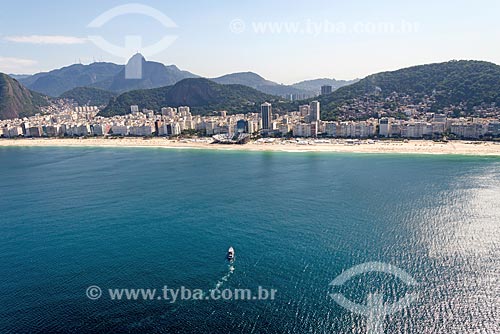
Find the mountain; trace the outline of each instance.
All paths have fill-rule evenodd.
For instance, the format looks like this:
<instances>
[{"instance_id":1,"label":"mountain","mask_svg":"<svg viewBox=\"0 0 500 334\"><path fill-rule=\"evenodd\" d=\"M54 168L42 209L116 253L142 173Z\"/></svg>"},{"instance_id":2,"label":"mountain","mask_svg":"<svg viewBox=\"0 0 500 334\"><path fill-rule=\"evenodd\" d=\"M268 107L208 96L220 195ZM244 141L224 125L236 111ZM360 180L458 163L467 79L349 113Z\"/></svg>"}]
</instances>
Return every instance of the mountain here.
<instances>
[{"instance_id":1,"label":"mountain","mask_svg":"<svg viewBox=\"0 0 500 334\"><path fill-rule=\"evenodd\" d=\"M126 66L109 63L95 63L88 65L77 64L44 73L40 73L19 79L22 84L34 91L47 95L57 97L69 90L79 87L91 87L106 90L111 92L120 93L132 90L155 88L174 84L183 79L188 78L199 77L189 72L180 70L174 65L166 66L160 63L146 61L142 55L136 54L128 61L135 64L138 62L142 64L142 79L126 79L125 74Z\"/></svg>"},{"instance_id":2,"label":"mountain","mask_svg":"<svg viewBox=\"0 0 500 334\"><path fill-rule=\"evenodd\" d=\"M263 77L255 73L251 72L239 72L226 75L216 78L209 79L217 83L226 85L229 84L236 84L243 85L251 87L255 89L260 86L275 86L279 84L265 79Z\"/></svg>"},{"instance_id":3,"label":"mountain","mask_svg":"<svg viewBox=\"0 0 500 334\"><path fill-rule=\"evenodd\" d=\"M268 94L279 96L299 95L308 96L314 96L319 94L323 85L331 85L334 90L349 85L358 81L357 79L349 81L330 79L317 79L304 81L290 85L285 85L270 81L253 72L241 72L224 75L220 77L209 79L220 84L239 84L248 86Z\"/></svg>"},{"instance_id":4,"label":"mountain","mask_svg":"<svg viewBox=\"0 0 500 334\"><path fill-rule=\"evenodd\" d=\"M315 92L304 89L298 88L292 86L279 84L275 82L267 80L256 73L250 72L241 72L224 75L220 77L209 79L220 84L235 84L244 85L255 89L267 94L279 96L288 96L294 94L301 94L307 96L311 96L315 95Z\"/></svg>"},{"instance_id":5,"label":"mountain","mask_svg":"<svg viewBox=\"0 0 500 334\"><path fill-rule=\"evenodd\" d=\"M167 66L163 64L146 60L139 52L131 58L126 66L109 63L95 63L88 65L77 64L48 72L40 73L33 75L15 75L17 79L29 89L50 96L58 97L65 92L80 87L91 87L119 94L129 91L156 88L173 85L186 78L200 78L191 72L181 70L174 65ZM229 74L220 77L209 79L220 84L235 84L248 86L267 94L286 97L294 95L304 98L315 96L319 93L322 84L331 84L334 89L352 83L348 81L338 81L331 79L321 79L306 81L292 85L284 85L268 80L253 72L241 72ZM142 79L132 79L126 78L126 68L142 68Z\"/></svg>"},{"instance_id":6,"label":"mountain","mask_svg":"<svg viewBox=\"0 0 500 334\"><path fill-rule=\"evenodd\" d=\"M32 75L24 74L8 74L10 77L14 79L20 81L18 80L25 79L31 76Z\"/></svg>"},{"instance_id":7,"label":"mountain","mask_svg":"<svg viewBox=\"0 0 500 334\"><path fill-rule=\"evenodd\" d=\"M240 85L224 85L218 84L210 80L202 78L192 78L182 80L174 85L155 89L131 91L123 94L111 101L107 107L98 114L105 116L121 115L129 113L131 105L138 105L140 109L146 108L157 111L166 106L176 107L185 105L191 107L192 112L196 114L205 114L219 110L226 110L237 113L244 113L252 111L258 111L262 102L267 101L277 101L277 97L268 95L246 86Z\"/></svg>"},{"instance_id":8,"label":"mountain","mask_svg":"<svg viewBox=\"0 0 500 334\"><path fill-rule=\"evenodd\" d=\"M78 87L70 90L59 96L62 98L72 100L77 103L81 106L85 105L100 106L107 105L111 98L118 96L115 93L100 89L96 88L88 87Z\"/></svg>"},{"instance_id":9,"label":"mountain","mask_svg":"<svg viewBox=\"0 0 500 334\"><path fill-rule=\"evenodd\" d=\"M48 72L40 73L24 78L18 79L21 83L31 90L50 96L56 97L69 90L78 87L90 86L90 85L113 78L124 67L111 63L95 63L88 65L76 64L66 67Z\"/></svg>"},{"instance_id":10,"label":"mountain","mask_svg":"<svg viewBox=\"0 0 500 334\"><path fill-rule=\"evenodd\" d=\"M186 71L179 70L175 65L166 66L160 63L148 61L140 54L135 54L129 61L127 66L142 66L142 79L132 79L126 78L126 67L122 65L120 70L116 75L109 79L92 85L94 87L118 93L123 93L129 91L143 89L149 89L172 85L186 78L196 78L198 76Z\"/></svg>"},{"instance_id":11,"label":"mountain","mask_svg":"<svg viewBox=\"0 0 500 334\"><path fill-rule=\"evenodd\" d=\"M404 95L408 95L416 101L420 100L425 96L433 97L435 101L432 106L432 110L437 111L445 107L466 103L469 111L474 107L486 103L495 103L500 106L500 66L489 62L460 60L412 67L390 72L385 72L371 75L351 85L339 89L331 94L317 98L322 103L323 116L327 119L337 113L342 105L350 103L356 99L369 97L375 100L383 100L394 92Z\"/></svg>"},{"instance_id":12,"label":"mountain","mask_svg":"<svg viewBox=\"0 0 500 334\"><path fill-rule=\"evenodd\" d=\"M48 99L40 94L32 92L23 86L16 80L3 73L0 73L0 119L11 119L20 117L31 116L38 112L40 107L48 104Z\"/></svg>"},{"instance_id":13,"label":"mountain","mask_svg":"<svg viewBox=\"0 0 500 334\"><path fill-rule=\"evenodd\" d=\"M359 79L351 80L340 80L324 78L320 78L322 79L317 79L302 81L298 83L293 84L292 87L299 89L316 92L318 93L321 91L321 87L327 85L332 86L333 90L336 90L340 88L345 86L350 85L359 81Z\"/></svg>"}]
</instances>

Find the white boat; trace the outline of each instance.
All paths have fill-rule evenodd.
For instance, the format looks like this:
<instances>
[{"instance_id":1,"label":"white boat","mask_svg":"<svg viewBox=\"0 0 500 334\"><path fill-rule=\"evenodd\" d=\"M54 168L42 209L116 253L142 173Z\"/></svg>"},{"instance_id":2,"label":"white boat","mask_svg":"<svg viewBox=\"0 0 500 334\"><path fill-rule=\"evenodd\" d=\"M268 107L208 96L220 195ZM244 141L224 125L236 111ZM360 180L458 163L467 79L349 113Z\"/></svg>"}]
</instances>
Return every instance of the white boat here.
<instances>
[{"instance_id":1,"label":"white boat","mask_svg":"<svg viewBox=\"0 0 500 334\"><path fill-rule=\"evenodd\" d=\"M228 260L230 260L234 259L235 255L235 253L233 247L230 247L228 250L227 256Z\"/></svg>"}]
</instances>

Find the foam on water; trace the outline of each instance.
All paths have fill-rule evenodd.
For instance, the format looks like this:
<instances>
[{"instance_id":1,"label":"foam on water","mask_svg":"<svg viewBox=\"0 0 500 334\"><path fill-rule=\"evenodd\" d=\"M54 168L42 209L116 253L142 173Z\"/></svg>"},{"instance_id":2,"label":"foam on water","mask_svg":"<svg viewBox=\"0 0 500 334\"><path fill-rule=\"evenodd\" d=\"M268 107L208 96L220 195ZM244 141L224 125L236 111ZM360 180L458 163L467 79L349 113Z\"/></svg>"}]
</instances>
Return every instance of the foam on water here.
<instances>
[{"instance_id":1,"label":"foam on water","mask_svg":"<svg viewBox=\"0 0 500 334\"><path fill-rule=\"evenodd\" d=\"M234 272L235 270L234 261L231 261L228 265L228 270L226 274L219 279L215 286L215 288L210 290L211 291L219 289L227 282Z\"/></svg>"}]
</instances>

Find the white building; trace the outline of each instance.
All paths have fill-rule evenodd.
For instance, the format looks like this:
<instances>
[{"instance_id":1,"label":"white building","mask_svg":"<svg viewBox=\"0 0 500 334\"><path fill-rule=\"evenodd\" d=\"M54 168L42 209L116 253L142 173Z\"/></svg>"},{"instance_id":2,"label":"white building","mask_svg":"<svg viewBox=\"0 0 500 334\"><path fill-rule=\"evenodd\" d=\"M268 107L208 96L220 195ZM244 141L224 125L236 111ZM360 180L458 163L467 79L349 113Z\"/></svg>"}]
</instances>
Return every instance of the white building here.
<instances>
[{"instance_id":1,"label":"white building","mask_svg":"<svg viewBox=\"0 0 500 334\"><path fill-rule=\"evenodd\" d=\"M178 109L179 114L183 117L190 116L191 116L190 109L190 107L186 106L180 106Z\"/></svg>"},{"instance_id":2,"label":"white building","mask_svg":"<svg viewBox=\"0 0 500 334\"><path fill-rule=\"evenodd\" d=\"M311 137L311 124L305 123L298 123L293 126L293 136L296 137Z\"/></svg>"},{"instance_id":3,"label":"white building","mask_svg":"<svg viewBox=\"0 0 500 334\"><path fill-rule=\"evenodd\" d=\"M327 136L332 137L337 137L339 132L338 125L338 123L336 122L326 122L325 125L325 132Z\"/></svg>"},{"instance_id":4,"label":"white building","mask_svg":"<svg viewBox=\"0 0 500 334\"><path fill-rule=\"evenodd\" d=\"M111 131L113 135L119 135L124 136L128 135L128 127L124 125L114 125L111 127Z\"/></svg>"}]
</instances>

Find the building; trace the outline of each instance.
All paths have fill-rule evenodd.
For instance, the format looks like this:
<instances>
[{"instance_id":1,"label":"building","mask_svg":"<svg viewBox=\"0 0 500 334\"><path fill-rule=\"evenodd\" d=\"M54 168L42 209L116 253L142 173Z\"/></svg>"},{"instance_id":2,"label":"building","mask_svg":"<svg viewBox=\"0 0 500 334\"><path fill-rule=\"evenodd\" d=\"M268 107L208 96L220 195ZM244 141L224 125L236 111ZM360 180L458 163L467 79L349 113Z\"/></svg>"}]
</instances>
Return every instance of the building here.
<instances>
[{"instance_id":1,"label":"building","mask_svg":"<svg viewBox=\"0 0 500 334\"><path fill-rule=\"evenodd\" d=\"M309 125L311 125L311 132L310 136L313 137L317 137L319 132L319 122L313 122Z\"/></svg>"},{"instance_id":2,"label":"building","mask_svg":"<svg viewBox=\"0 0 500 334\"><path fill-rule=\"evenodd\" d=\"M293 126L293 136L296 137L311 137L311 124L303 123L298 123Z\"/></svg>"},{"instance_id":3,"label":"building","mask_svg":"<svg viewBox=\"0 0 500 334\"><path fill-rule=\"evenodd\" d=\"M320 121L321 120L320 115L320 102L318 101L312 101L310 104L310 110L309 121L312 122Z\"/></svg>"},{"instance_id":4,"label":"building","mask_svg":"<svg viewBox=\"0 0 500 334\"><path fill-rule=\"evenodd\" d=\"M321 87L321 95L327 95L332 93L333 91L333 87L330 85L325 85Z\"/></svg>"},{"instance_id":5,"label":"building","mask_svg":"<svg viewBox=\"0 0 500 334\"><path fill-rule=\"evenodd\" d=\"M190 116L191 116L190 109L190 107L186 106L182 106L178 107L178 109L179 114L183 117Z\"/></svg>"},{"instance_id":6,"label":"building","mask_svg":"<svg viewBox=\"0 0 500 334\"><path fill-rule=\"evenodd\" d=\"M302 117L304 117L309 116L310 112L310 106L308 105L303 105L299 107L299 112Z\"/></svg>"},{"instance_id":7,"label":"building","mask_svg":"<svg viewBox=\"0 0 500 334\"><path fill-rule=\"evenodd\" d=\"M391 130L392 120L388 118L381 118L379 124L379 135L382 137L390 137Z\"/></svg>"},{"instance_id":8,"label":"building","mask_svg":"<svg viewBox=\"0 0 500 334\"><path fill-rule=\"evenodd\" d=\"M177 112L176 108L169 107L165 107L161 109L161 112L162 116L175 117L175 116Z\"/></svg>"},{"instance_id":9,"label":"building","mask_svg":"<svg viewBox=\"0 0 500 334\"><path fill-rule=\"evenodd\" d=\"M266 102L261 105L261 109L262 129L265 130L272 130L272 106L270 103Z\"/></svg>"},{"instance_id":10,"label":"building","mask_svg":"<svg viewBox=\"0 0 500 334\"><path fill-rule=\"evenodd\" d=\"M248 133L249 131L248 121L241 119L243 120L238 120L236 124L236 129L238 133Z\"/></svg>"},{"instance_id":11,"label":"building","mask_svg":"<svg viewBox=\"0 0 500 334\"><path fill-rule=\"evenodd\" d=\"M338 128L338 123L336 122L326 122L325 125L325 132L327 136L332 137L337 137L339 132L340 132Z\"/></svg>"},{"instance_id":12,"label":"building","mask_svg":"<svg viewBox=\"0 0 500 334\"><path fill-rule=\"evenodd\" d=\"M138 113L139 111L139 107L136 105L131 105L130 108L131 113L134 114Z\"/></svg>"},{"instance_id":13,"label":"building","mask_svg":"<svg viewBox=\"0 0 500 334\"><path fill-rule=\"evenodd\" d=\"M260 122L257 120L249 120L247 125L248 127L248 133L252 134L258 132L260 128Z\"/></svg>"}]
</instances>

